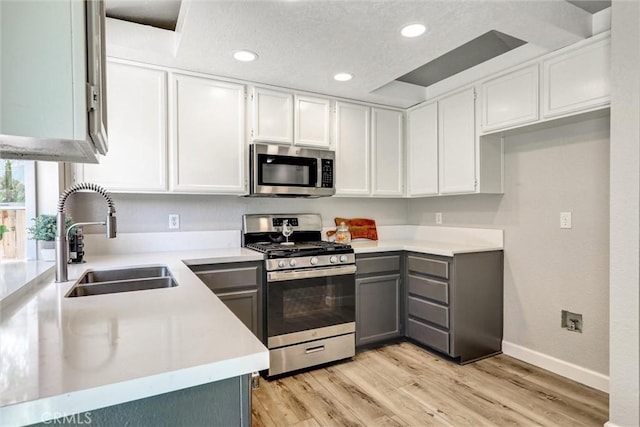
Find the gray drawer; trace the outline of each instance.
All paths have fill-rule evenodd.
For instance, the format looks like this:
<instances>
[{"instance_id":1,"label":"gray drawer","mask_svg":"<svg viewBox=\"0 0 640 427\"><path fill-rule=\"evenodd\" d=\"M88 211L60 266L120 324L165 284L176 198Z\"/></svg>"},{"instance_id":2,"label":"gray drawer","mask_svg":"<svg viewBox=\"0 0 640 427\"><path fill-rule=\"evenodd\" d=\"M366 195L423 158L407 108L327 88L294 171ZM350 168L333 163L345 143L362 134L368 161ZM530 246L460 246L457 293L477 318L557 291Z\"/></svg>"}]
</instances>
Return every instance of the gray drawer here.
<instances>
[{"instance_id":1,"label":"gray drawer","mask_svg":"<svg viewBox=\"0 0 640 427\"><path fill-rule=\"evenodd\" d=\"M261 281L260 275L261 268L257 265L244 267L197 271L195 273L207 286L215 292L246 288L256 288Z\"/></svg>"},{"instance_id":2,"label":"gray drawer","mask_svg":"<svg viewBox=\"0 0 640 427\"><path fill-rule=\"evenodd\" d=\"M412 256L408 256L408 262L407 266L409 271L414 271L420 273L447 279L449 278L449 265L447 261Z\"/></svg>"},{"instance_id":3,"label":"gray drawer","mask_svg":"<svg viewBox=\"0 0 640 427\"><path fill-rule=\"evenodd\" d=\"M449 333L438 329L413 319L408 319L407 334L410 338L444 353L449 354L450 350L449 341Z\"/></svg>"},{"instance_id":4,"label":"gray drawer","mask_svg":"<svg viewBox=\"0 0 640 427\"><path fill-rule=\"evenodd\" d=\"M409 296L408 299L408 312L409 316L419 317L420 318L443 327L448 328L449 326L449 308L441 305Z\"/></svg>"},{"instance_id":5,"label":"gray drawer","mask_svg":"<svg viewBox=\"0 0 640 427\"><path fill-rule=\"evenodd\" d=\"M447 282L443 282L410 274L408 276L408 289L409 293L437 301L447 304L449 303L449 299L448 290L449 286Z\"/></svg>"},{"instance_id":6,"label":"gray drawer","mask_svg":"<svg viewBox=\"0 0 640 427\"><path fill-rule=\"evenodd\" d=\"M398 272L400 269L400 255L391 255L387 256L379 256L368 258L356 258L357 275L366 274L388 272Z\"/></svg>"}]
</instances>

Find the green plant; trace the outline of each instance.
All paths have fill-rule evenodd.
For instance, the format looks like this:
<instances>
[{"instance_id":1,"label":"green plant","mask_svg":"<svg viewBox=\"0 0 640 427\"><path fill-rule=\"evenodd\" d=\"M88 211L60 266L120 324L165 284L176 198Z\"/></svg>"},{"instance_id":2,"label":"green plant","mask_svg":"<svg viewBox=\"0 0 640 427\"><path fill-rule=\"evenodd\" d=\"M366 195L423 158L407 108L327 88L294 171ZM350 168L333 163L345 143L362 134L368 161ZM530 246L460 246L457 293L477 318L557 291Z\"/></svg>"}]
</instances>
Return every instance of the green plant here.
<instances>
[{"instance_id":1,"label":"green plant","mask_svg":"<svg viewBox=\"0 0 640 427\"><path fill-rule=\"evenodd\" d=\"M31 220L35 222L32 227L28 227L29 238L34 240L49 241L54 241L56 236L56 215L42 214ZM67 229L73 224L71 216L67 216L65 227Z\"/></svg>"},{"instance_id":2,"label":"green plant","mask_svg":"<svg viewBox=\"0 0 640 427\"><path fill-rule=\"evenodd\" d=\"M14 175L14 166L19 170L21 169L20 162L16 165L10 160L5 160L4 165L0 164L0 172L4 167L4 172L2 176L0 176L0 203L25 203L25 190L24 183L19 181Z\"/></svg>"},{"instance_id":3,"label":"green plant","mask_svg":"<svg viewBox=\"0 0 640 427\"><path fill-rule=\"evenodd\" d=\"M3 224L0 224L0 240L2 240L3 236L3 234L9 231L8 227Z\"/></svg>"}]
</instances>

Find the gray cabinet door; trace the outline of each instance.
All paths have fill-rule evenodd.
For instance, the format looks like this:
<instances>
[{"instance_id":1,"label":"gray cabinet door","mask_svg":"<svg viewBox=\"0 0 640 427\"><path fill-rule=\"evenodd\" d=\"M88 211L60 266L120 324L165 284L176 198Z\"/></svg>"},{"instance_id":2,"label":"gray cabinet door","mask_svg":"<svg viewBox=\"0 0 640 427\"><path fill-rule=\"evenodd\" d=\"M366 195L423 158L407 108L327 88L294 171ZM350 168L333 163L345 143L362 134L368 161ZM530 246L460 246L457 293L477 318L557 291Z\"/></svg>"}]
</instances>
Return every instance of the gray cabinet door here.
<instances>
[{"instance_id":1,"label":"gray cabinet door","mask_svg":"<svg viewBox=\"0 0 640 427\"><path fill-rule=\"evenodd\" d=\"M262 293L263 271L261 262L241 262L233 263L194 265L189 267L255 335L262 341L264 337L263 326L263 310Z\"/></svg>"},{"instance_id":2,"label":"gray cabinet door","mask_svg":"<svg viewBox=\"0 0 640 427\"><path fill-rule=\"evenodd\" d=\"M262 333L259 327L261 323L258 318L259 308L259 297L258 290L249 290L245 291L216 294L220 299L258 338L262 340Z\"/></svg>"},{"instance_id":3,"label":"gray cabinet door","mask_svg":"<svg viewBox=\"0 0 640 427\"><path fill-rule=\"evenodd\" d=\"M401 308L400 303L401 277L398 273L390 275L361 278L356 279L356 345L358 346L386 340L401 336Z\"/></svg>"}]
</instances>

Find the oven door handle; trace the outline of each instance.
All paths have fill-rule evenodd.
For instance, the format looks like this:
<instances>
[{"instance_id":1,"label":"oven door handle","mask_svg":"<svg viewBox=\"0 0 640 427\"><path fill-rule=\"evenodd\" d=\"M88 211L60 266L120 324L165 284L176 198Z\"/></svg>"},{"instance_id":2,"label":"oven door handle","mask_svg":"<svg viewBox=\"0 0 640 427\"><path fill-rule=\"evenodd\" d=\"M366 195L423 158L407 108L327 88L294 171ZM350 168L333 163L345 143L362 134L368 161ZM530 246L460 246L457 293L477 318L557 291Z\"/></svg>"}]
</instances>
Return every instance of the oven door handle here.
<instances>
[{"instance_id":1,"label":"oven door handle","mask_svg":"<svg viewBox=\"0 0 640 427\"><path fill-rule=\"evenodd\" d=\"M277 272L269 272L267 275L267 282L273 282L301 279L324 277L354 274L356 273L356 265L347 265L345 266L322 268L316 268L301 270L297 270Z\"/></svg>"}]
</instances>

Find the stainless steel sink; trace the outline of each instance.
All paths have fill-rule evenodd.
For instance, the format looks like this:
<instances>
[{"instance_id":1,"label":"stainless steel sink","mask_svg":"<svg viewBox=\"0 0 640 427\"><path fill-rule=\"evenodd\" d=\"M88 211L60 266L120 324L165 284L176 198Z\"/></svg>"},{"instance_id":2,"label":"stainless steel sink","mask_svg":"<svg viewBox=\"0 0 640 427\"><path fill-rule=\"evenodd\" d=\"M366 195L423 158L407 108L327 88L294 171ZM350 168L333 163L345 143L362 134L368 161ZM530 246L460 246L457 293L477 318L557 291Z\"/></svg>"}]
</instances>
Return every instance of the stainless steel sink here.
<instances>
[{"instance_id":1,"label":"stainless steel sink","mask_svg":"<svg viewBox=\"0 0 640 427\"><path fill-rule=\"evenodd\" d=\"M175 287L177 283L166 266L150 266L145 267L105 270L87 270L74 285L66 297L75 297L116 293L153 289Z\"/></svg>"},{"instance_id":2,"label":"stainless steel sink","mask_svg":"<svg viewBox=\"0 0 640 427\"><path fill-rule=\"evenodd\" d=\"M81 276L77 283L80 284L88 284L100 282L106 282L117 281L146 278L167 277L171 277L168 268L165 266L146 266L144 267L129 268L121 269L99 270L88 270Z\"/></svg>"}]
</instances>

